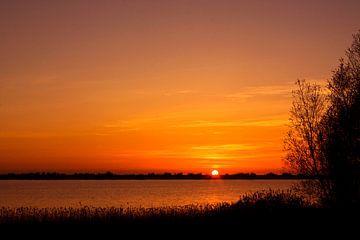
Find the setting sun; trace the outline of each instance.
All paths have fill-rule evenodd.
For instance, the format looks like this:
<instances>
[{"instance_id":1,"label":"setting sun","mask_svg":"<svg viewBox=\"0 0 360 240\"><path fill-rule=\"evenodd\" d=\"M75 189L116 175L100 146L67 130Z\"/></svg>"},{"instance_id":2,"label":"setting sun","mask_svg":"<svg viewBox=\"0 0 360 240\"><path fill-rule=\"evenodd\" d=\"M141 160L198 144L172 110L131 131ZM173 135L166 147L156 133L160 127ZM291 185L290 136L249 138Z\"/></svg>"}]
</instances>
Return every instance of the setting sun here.
<instances>
[{"instance_id":1,"label":"setting sun","mask_svg":"<svg viewBox=\"0 0 360 240\"><path fill-rule=\"evenodd\" d=\"M218 176L219 174L220 173L216 170L213 170L211 173L212 176Z\"/></svg>"}]
</instances>

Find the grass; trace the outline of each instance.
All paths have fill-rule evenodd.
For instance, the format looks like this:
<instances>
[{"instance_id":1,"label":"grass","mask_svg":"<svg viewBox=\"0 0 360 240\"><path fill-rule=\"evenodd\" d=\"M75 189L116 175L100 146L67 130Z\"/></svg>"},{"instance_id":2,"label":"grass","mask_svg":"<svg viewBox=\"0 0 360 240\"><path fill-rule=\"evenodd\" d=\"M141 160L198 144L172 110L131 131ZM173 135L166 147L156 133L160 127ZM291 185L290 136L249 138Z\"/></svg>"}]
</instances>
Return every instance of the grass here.
<instances>
[{"instance_id":1,"label":"grass","mask_svg":"<svg viewBox=\"0 0 360 240\"><path fill-rule=\"evenodd\" d=\"M179 222L185 222L189 223L200 222L222 219L229 219L233 220L244 217L255 212L269 213L292 209L310 209L315 208L315 205L305 200L300 196L289 191L270 191L272 190L245 195L236 204L224 203L200 205L190 205L174 207L146 208L136 208L132 207L122 208L118 208L112 207L108 208L85 206L77 208L70 207L48 208L44 208L22 207L18 208L0 207L0 223L4 224L11 223L19 224L28 223L53 223L98 224L113 224L120 223L124 224L133 223L145 223L164 222L168 223Z\"/></svg>"},{"instance_id":2,"label":"grass","mask_svg":"<svg viewBox=\"0 0 360 240\"><path fill-rule=\"evenodd\" d=\"M84 206L77 208L66 207L60 208L42 208L22 207L18 208L0 207L0 231L3 235L9 234L14 237L41 239L50 239L54 238L65 239L69 238L94 239L116 238L121 239L151 238L162 239L182 239L195 238L202 239L213 238L222 239L229 238L246 239L244 236L268 238L272 236L283 237L287 239L291 236L306 238L315 234L323 238L325 233L330 237L334 235L333 230L341 231L341 234L358 234L358 223L357 218L360 211L351 212L351 217L344 213L339 214L331 209L325 209L306 200L301 196L289 191L285 192L277 191L264 191L245 195L236 204L225 203L201 205L191 205L175 207L145 208L117 208L113 207L107 208Z\"/></svg>"}]
</instances>

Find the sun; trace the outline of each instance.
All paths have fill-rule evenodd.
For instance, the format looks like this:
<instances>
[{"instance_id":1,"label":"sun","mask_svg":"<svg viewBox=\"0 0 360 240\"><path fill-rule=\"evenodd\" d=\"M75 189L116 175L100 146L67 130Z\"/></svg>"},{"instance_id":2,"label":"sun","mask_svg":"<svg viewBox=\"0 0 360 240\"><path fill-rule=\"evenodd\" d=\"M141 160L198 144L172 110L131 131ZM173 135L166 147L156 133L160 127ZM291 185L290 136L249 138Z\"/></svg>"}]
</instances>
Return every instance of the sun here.
<instances>
[{"instance_id":1,"label":"sun","mask_svg":"<svg viewBox=\"0 0 360 240\"><path fill-rule=\"evenodd\" d=\"M212 176L218 176L219 174L218 170L214 169L211 173Z\"/></svg>"}]
</instances>

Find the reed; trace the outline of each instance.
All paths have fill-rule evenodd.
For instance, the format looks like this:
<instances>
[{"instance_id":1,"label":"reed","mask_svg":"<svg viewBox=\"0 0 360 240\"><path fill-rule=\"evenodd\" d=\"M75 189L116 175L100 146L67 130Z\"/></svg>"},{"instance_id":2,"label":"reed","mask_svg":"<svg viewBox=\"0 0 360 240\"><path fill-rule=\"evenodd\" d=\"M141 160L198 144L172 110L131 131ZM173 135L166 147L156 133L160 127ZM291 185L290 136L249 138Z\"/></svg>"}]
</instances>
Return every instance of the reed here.
<instances>
[{"instance_id":1,"label":"reed","mask_svg":"<svg viewBox=\"0 0 360 240\"><path fill-rule=\"evenodd\" d=\"M290 191L270 191L255 192L241 197L239 201L235 203L228 203L224 202L215 204L175 206L154 208L130 207L123 208L121 207L94 207L90 206L72 207L57 207L49 208L21 207L17 208L5 207L0 207L0 223L96 223L101 223L105 224L122 223L151 222L166 222L183 221L192 222L223 218L230 218L234 219L244 217L249 213L260 212L269 212L284 209L307 209L316 208L317 206L298 195Z\"/></svg>"}]
</instances>

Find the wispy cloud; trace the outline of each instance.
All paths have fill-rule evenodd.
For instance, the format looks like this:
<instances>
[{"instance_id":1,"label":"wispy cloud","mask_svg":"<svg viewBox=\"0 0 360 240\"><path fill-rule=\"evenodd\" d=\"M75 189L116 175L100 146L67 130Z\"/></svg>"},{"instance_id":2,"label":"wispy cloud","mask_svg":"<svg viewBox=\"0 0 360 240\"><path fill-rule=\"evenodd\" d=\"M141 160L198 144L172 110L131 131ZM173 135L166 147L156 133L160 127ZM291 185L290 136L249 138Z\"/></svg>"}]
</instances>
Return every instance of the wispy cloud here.
<instances>
[{"instance_id":1,"label":"wispy cloud","mask_svg":"<svg viewBox=\"0 0 360 240\"><path fill-rule=\"evenodd\" d=\"M248 150L252 150L258 148L258 147L253 145L247 144L226 144L222 145L216 145L198 146L192 147L192 149L197 150L216 151L233 151Z\"/></svg>"},{"instance_id":2,"label":"wispy cloud","mask_svg":"<svg viewBox=\"0 0 360 240\"><path fill-rule=\"evenodd\" d=\"M166 116L149 118L147 118L109 122L100 127L96 135L106 136L115 134L123 132L130 132L146 130L153 129L165 129L173 131L177 131L177 129L193 129L197 128L200 129L211 128L211 135L217 135L223 133L217 129L224 128L251 127L278 127L285 126L288 122L288 115L280 115L272 118L256 119L247 119L235 121L225 121L203 120L196 120L192 121L180 120L175 116L170 115Z\"/></svg>"},{"instance_id":3,"label":"wispy cloud","mask_svg":"<svg viewBox=\"0 0 360 240\"><path fill-rule=\"evenodd\" d=\"M124 151L116 156L118 157L136 157L165 158L188 159L237 159L241 155L243 155L260 148L260 146L249 144L239 144L234 144L207 145L195 146L179 146L174 148L160 149L139 150L133 151Z\"/></svg>"},{"instance_id":4,"label":"wispy cloud","mask_svg":"<svg viewBox=\"0 0 360 240\"><path fill-rule=\"evenodd\" d=\"M104 125L104 128L109 129L114 129L112 130L116 129L118 131L133 131L140 130L140 128L139 127L135 127L135 126L131 124L126 124L120 123L118 124L108 124Z\"/></svg>"},{"instance_id":5,"label":"wispy cloud","mask_svg":"<svg viewBox=\"0 0 360 240\"><path fill-rule=\"evenodd\" d=\"M177 125L176 127L183 128L194 128L215 127L242 127L247 126L268 127L284 126L288 121L286 116L281 117L266 119L252 119L236 121L202 121L202 120L185 123Z\"/></svg>"},{"instance_id":6,"label":"wispy cloud","mask_svg":"<svg viewBox=\"0 0 360 240\"><path fill-rule=\"evenodd\" d=\"M139 119L135 119L131 121L120 121L106 124L102 126L100 134L109 135L107 134L123 132L140 131L146 129L153 128L153 127L157 128L161 127L161 129L168 128L166 129L187 128L221 128L225 127L229 128L240 127L276 127L285 126L288 122L287 116L279 116L278 118L260 119L250 119L235 121L209 121L201 120L189 121L185 121L177 123L176 118L155 118ZM221 131L212 131L211 134L221 134ZM164 123L159 125L159 122L163 122Z\"/></svg>"},{"instance_id":7,"label":"wispy cloud","mask_svg":"<svg viewBox=\"0 0 360 240\"><path fill-rule=\"evenodd\" d=\"M243 102L250 99L254 97L273 96L286 96L290 95L293 88L294 84L284 84L284 85L262 86L258 86L246 87L235 92L231 93L224 94L223 97L230 100Z\"/></svg>"},{"instance_id":8,"label":"wispy cloud","mask_svg":"<svg viewBox=\"0 0 360 240\"><path fill-rule=\"evenodd\" d=\"M246 87L237 92L224 95L225 97L232 98L247 98L259 96L286 96L290 95L296 86L295 85L295 81L293 82L289 82L282 84L275 85L261 86L254 86ZM321 87L325 87L327 83L328 82L324 79L306 79L307 82L319 84Z\"/></svg>"},{"instance_id":9,"label":"wispy cloud","mask_svg":"<svg viewBox=\"0 0 360 240\"><path fill-rule=\"evenodd\" d=\"M226 121L209 121L197 120L199 121L194 121L181 124L175 126L173 127L186 128L192 128L209 127L234 127L239 126L239 124L238 122Z\"/></svg>"},{"instance_id":10,"label":"wispy cloud","mask_svg":"<svg viewBox=\"0 0 360 240\"><path fill-rule=\"evenodd\" d=\"M223 120L216 120L208 118L201 119L201 116L215 116L215 111L219 111L219 107L213 109L206 106L202 109L205 109L203 113L196 112L190 107L182 112L174 112L169 110L154 117L148 116L140 117L132 119L127 119L105 123L102 128L106 134L111 131L114 133L128 131L138 131L151 128L171 129L182 128L197 128L246 127L250 126L259 127L273 127L282 126L287 123L288 116L284 114L275 116L271 116L264 118L256 118L255 114L253 118L246 119L233 117ZM187 89L140 89L133 92L136 95L143 95L145 98L153 95L174 96L189 95L189 97L206 97L206 102L210 103L221 103L221 106L230 106L229 109L222 110L223 113L230 115L230 111L236 111L231 104L229 105L229 100L238 102L245 101L257 101L253 98L260 96L261 101L268 99L261 97L268 96L273 96L280 97L284 101L284 97L289 95L289 103L291 92L294 87L294 83L287 83L282 85L260 86L245 87L235 92L225 93L217 93L205 92ZM273 97L268 101L274 101ZM219 131L212 129L219 134Z\"/></svg>"},{"instance_id":11,"label":"wispy cloud","mask_svg":"<svg viewBox=\"0 0 360 240\"><path fill-rule=\"evenodd\" d=\"M285 96L290 95L294 87L294 83L293 82L289 83L275 85L261 86L252 86L244 87L232 92L224 93L215 92L198 90L184 89L138 89L133 91L134 94L147 96L152 95L174 96L189 95L193 95L197 97L218 98L222 98L226 100L243 101L254 97L269 96Z\"/></svg>"},{"instance_id":12,"label":"wispy cloud","mask_svg":"<svg viewBox=\"0 0 360 240\"><path fill-rule=\"evenodd\" d=\"M144 96L158 95L170 97L168 96L177 96L193 94L197 94L198 92L194 90L186 89L138 89L131 92L134 94Z\"/></svg>"},{"instance_id":13,"label":"wispy cloud","mask_svg":"<svg viewBox=\"0 0 360 240\"><path fill-rule=\"evenodd\" d=\"M233 159L238 158L239 155L244 154L245 151L250 151L255 150L259 148L259 146L248 144L223 144L221 145L213 145L195 146L191 148L191 157L193 158L206 159Z\"/></svg>"},{"instance_id":14,"label":"wispy cloud","mask_svg":"<svg viewBox=\"0 0 360 240\"><path fill-rule=\"evenodd\" d=\"M175 117L171 115L160 115L162 116L147 117L130 119L126 120L121 120L109 122L103 125L102 128L114 130L119 131L131 131L140 130L146 127L155 123L164 122L171 122Z\"/></svg>"},{"instance_id":15,"label":"wispy cloud","mask_svg":"<svg viewBox=\"0 0 360 240\"><path fill-rule=\"evenodd\" d=\"M109 130L113 132L115 131L116 132L131 131L135 131L140 130L140 124L134 124L133 122L129 121L118 121L120 122L115 122L103 125L103 129L105 129Z\"/></svg>"}]
</instances>

